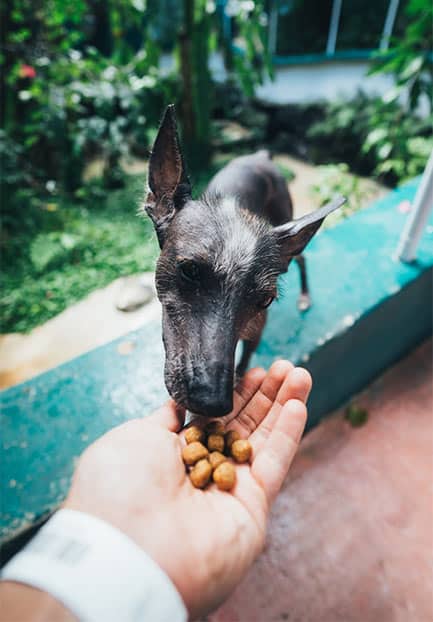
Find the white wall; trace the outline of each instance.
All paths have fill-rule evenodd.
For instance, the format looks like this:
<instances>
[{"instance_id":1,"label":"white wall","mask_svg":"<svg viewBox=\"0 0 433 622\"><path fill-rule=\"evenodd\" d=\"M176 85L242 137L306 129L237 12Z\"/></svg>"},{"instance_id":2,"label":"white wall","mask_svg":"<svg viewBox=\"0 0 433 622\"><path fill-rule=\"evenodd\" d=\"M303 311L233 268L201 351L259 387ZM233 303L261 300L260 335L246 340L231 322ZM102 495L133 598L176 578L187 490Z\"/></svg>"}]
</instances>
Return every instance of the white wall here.
<instances>
[{"instance_id":1,"label":"white wall","mask_svg":"<svg viewBox=\"0 0 433 622\"><path fill-rule=\"evenodd\" d=\"M308 103L320 100L334 100L340 96L349 97L355 95L357 91L361 89L365 92L371 94L383 94L393 86L393 80L391 76L378 75L374 76L367 76L369 65L363 61L345 61L343 62L336 62L309 64L294 66L285 66L277 68L274 81L268 81L263 85L257 88L256 93L258 99L275 104L300 103Z\"/></svg>"}]
</instances>

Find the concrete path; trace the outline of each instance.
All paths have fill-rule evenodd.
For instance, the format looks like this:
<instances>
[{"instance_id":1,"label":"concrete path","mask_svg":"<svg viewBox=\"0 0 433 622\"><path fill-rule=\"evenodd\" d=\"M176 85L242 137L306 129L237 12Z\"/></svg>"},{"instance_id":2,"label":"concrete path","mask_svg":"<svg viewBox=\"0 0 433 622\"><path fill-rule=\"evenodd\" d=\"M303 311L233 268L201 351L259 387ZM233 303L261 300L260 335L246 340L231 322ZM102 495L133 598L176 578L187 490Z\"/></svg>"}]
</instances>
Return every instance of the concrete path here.
<instances>
[{"instance_id":1,"label":"concrete path","mask_svg":"<svg viewBox=\"0 0 433 622\"><path fill-rule=\"evenodd\" d=\"M108 286L95 291L81 301L73 305L55 317L26 334L13 333L0 336L0 389L15 385L53 367L136 329L160 315L160 305L155 296L149 304L135 311L126 313L118 310L116 306L119 290L122 286L123 278L115 280ZM141 275L147 284L153 287L154 277L153 272Z\"/></svg>"},{"instance_id":2,"label":"concrete path","mask_svg":"<svg viewBox=\"0 0 433 622\"><path fill-rule=\"evenodd\" d=\"M369 419L363 427L353 429L345 419L343 411L338 411L305 438L288 479L273 511L266 549L247 577L227 602L209 618L209 622L431 622L433 617L432 551L433 547L433 450L432 344L430 340L380 378L356 399L356 403L368 409Z\"/></svg>"}]
</instances>

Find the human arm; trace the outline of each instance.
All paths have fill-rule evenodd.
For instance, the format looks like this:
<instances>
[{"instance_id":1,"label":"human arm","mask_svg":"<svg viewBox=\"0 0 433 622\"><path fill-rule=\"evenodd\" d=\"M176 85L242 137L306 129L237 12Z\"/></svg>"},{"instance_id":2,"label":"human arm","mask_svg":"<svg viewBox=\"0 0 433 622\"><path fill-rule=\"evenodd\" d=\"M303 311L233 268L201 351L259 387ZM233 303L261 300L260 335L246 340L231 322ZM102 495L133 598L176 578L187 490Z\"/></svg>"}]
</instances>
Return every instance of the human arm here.
<instances>
[{"instance_id":1,"label":"human arm","mask_svg":"<svg viewBox=\"0 0 433 622\"><path fill-rule=\"evenodd\" d=\"M305 404L311 385L310 375L287 362L279 361L273 365L267 374L259 369L250 371L235 391L233 412L223 418L229 428L237 429L242 437L248 437L253 447L252 464L237 466L238 480L232 493L222 492L213 485L205 491L194 489L187 476L181 459L183 413L171 400L152 416L128 422L108 432L86 450L80 460L64 507L102 519L125 534L156 562L174 584L193 619L208 612L220 604L240 581L264 545L267 519L271 505L286 475L304 428L306 416ZM30 588L5 583L1 589L16 592ZM41 607L46 596L40 592ZM39 595L32 593L33 602ZM30 617L19 620L37 620Z\"/></svg>"}]
</instances>

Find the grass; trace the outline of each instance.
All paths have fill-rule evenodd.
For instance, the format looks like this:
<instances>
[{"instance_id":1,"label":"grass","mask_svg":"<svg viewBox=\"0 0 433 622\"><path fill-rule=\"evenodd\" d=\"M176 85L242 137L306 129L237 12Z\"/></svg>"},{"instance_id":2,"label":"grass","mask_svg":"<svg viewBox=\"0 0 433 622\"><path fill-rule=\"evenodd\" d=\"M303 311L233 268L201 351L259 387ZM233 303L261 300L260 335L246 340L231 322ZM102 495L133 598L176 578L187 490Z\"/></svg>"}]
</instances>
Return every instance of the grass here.
<instances>
[{"instance_id":1,"label":"grass","mask_svg":"<svg viewBox=\"0 0 433 622\"><path fill-rule=\"evenodd\" d=\"M95 202L88 199L84 204L62 203L51 203L31 208L33 214L27 214L29 224L19 233L3 242L2 296L0 300L1 332L26 332L49 319L97 288L104 286L119 276L153 269L158 251L157 244L150 221L137 216L137 206L143 193L144 181L143 176L129 177L126 188L111 193L107 199Z\"/></svg>"},{"instance_id":2,"label":"grass","mask_svg":"<svg viewBox=\"0 0 433 622\"><path fill-rule=\"evenodd\" d=\"M13 232L7 236L3 231L2 246L2 295L0 299L0 329L2 333L15 332L27 332L53 317L94 290L105 286L117 277L154 269L158 251L158 245L149 219L137 216L137 209L144 192L145 180L143 175L127 176L125 189L110 192L106 198L95 198L94 194L85 194L81 201L71 202L47 200L27 206L24 215L13 212ZM200 194L212 175L234 155L216 158L209 170L194 179L194 195ZM287 180L293 177L291 170L280 167Z\"/></svg>"}]
</instances>

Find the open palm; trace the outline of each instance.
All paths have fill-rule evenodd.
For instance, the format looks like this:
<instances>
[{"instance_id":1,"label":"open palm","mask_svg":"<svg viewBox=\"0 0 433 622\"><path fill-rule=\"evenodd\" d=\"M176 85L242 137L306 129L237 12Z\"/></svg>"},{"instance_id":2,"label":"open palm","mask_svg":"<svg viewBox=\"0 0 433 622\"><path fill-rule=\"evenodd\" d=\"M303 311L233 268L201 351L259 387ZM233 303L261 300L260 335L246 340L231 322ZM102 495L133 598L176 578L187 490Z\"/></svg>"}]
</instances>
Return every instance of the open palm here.
<instances>
[{"instance_id":1,"label":"open palm","mask_svg":"<svg viewBox=\"0 0 433 622\"><path fill-rule=\"evenodd\" d=\"M250 370L235 391L233 412L222 418L228 429L236 429L243 438L249 438L254 450L251 465L237 465L237 482L231 493L220 491L213 483L205 490L195 489L186 475L180 452L184 443L182 428L184 415L171 400L150 417L129 422L109 432L86 451L77 469L65 506L94 514L115 525L138 543L168 574L176 586L193 618L208 612L225 599L241 579L264 545L267 519L271 504L285 478L304 428L306 417L305 403L311 386L309 374L285 361L277 361L267 373L261 369Z\"/></svg>"}]
</instances>

